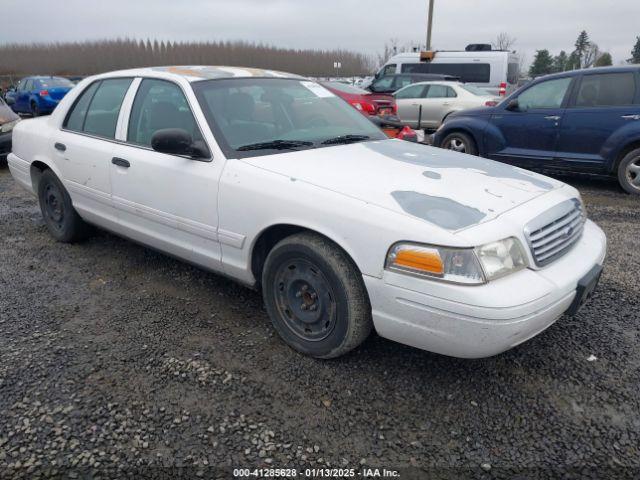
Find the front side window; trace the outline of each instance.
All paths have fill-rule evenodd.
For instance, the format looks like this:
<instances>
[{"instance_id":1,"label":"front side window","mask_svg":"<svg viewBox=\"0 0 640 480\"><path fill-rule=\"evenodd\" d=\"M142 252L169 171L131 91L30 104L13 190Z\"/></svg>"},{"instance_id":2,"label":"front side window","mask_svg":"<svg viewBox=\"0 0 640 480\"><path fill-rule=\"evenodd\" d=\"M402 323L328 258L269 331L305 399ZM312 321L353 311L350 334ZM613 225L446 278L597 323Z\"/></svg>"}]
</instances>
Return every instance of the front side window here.
<instances>
[{"instance_id":1,"label":"front side window","mask_svg":"<svg viewBox=\"0 0 640 480\"><path fill-rule=\"evenodd\" d=\"M624 106L633 104L636 91L636 86L633 72L625 72L623 73L616 73L585 75L582 80L576 99L576 107Z\"/></svg>"},{"instance_id":2,"label":"front side window","mask_svg":"<svg viewBox=\"0 0 640 480\"><path fill-rule=\"evenodd\" d=\"M411 99L422 98L424 93L425 85L416 84L405 88L397 92L394 96L398 99Z\"/></svg>"},{"instance_id":3,"label":"front side window","mask_svg":"<svg viewBox=\"0 0 640 480\"><path fill-rule=\"evenodd\" d=\"M521 110L538 109L560 108L572 80L570 77L544 81L535 85L524 91L518 98L518 105Z\"/></svg>"},{"instance_id":4,"label":"front side window","mask_svg":"<svg viewBox=\"0 0 640 480\"><path fill-rule=\"evenodd\" d=\"M115 132L121 105L132 80L128 78L118 78L99 81L94 83L87 88L79 98L65 120L64 127L71 130L107 138L115 138Z\"/></svg>"},{"instance_id":5,"label":"front side window","mask_svg":"<svg viewBox=\"0 0 640 480\"><path fill-rule=\"evenodd\" d=\"M127 141L138 145L151 146L151 140L155 132L159 130L173 128L183 130L190 134L194 141L202 140L202 136L186 98L180 87L172 82L154 79L144 79L140 85L133 104L128 126Z\"/></svg>"},{"instance_id":6,"label":"front side window","mask_svg":"<svg viewBox=\"0 0 640 480\"><path fill-rule=\"evenodd\" d=\"M351 106L317 83L305 80L265 78L243 78L199 81L192 84L200 105L221 147L229 158L240 158L279 153L296 150L328 147L333 145L372 140L382 140L387 138L373 123Z\"/></svg>"}]
</instances>

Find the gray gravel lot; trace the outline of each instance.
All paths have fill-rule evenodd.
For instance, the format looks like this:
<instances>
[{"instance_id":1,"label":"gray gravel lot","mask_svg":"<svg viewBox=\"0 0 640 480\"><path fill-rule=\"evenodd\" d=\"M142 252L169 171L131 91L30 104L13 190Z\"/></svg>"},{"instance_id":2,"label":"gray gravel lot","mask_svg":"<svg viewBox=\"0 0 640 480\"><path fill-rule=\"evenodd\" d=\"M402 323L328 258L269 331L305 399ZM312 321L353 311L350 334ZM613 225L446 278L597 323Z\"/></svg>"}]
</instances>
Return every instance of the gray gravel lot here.
<instances>
[{"instance_id":1,"label":"gray gravel lot","mask_svg":"<svg viewBox=\"0 0 640 480\"><path fill-rule=\"evenodd\" d=\"M638 291L640 280L640 200L624 195L612 182L565 179L582 190L591 217L605 229L610 243L606 269L595 298L574 318L563 318L539 337L498 357L474 361L449 358L399 345L373 335L359 350L335 361L316 361L297 354L282 343L271 328L258 293L102 231L81 245L56 244L47 233L35 199L16 186L5 167L0 173L0 476L32 478L37 474L83 476L95 471L104 478L132 475L199 475L230 478L220 467L318 467L331 466L404 468L404 478L427 478L434 475L511 478L551 477L563 470L582 476L618 478L640 474L640 349Z\"/></svg>"}]
</instances>

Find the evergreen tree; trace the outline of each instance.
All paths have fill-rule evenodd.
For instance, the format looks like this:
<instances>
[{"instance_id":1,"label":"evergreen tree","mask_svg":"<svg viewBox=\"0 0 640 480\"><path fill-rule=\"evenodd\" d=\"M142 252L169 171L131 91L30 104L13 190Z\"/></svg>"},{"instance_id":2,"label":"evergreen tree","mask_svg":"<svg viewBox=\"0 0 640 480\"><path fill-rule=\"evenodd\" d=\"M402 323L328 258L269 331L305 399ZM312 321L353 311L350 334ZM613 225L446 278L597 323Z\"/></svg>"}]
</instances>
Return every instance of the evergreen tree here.
<instances>
[{"instance_id":1,"label":"evergreen tree","mask_svg":"<svg viewBox=\"0 0 640 480\"><path fill-rule=\"evenodd\" d=\"M541 50L537 50L534 60L529 70L529 75L532 77L548 74L553 72L553 68L554 64L553 59L548 50L545 49Z\"/></svg>"},{"instance_id":2,"label":"evergreen tree","mask_svg":"<svg viewBox=\"0 0 640 480\"><path fill-rule=\"evenodd\" d=\"M599 56L594 65L597 67L610 66L612 66L613 63L611 54L607 52L604 52Z\"/></svg>"},{"instance_id":3,"label":"evergreen tree","mask_svg":"<svg viewBox=\"0 0 640 480\"><path fill-rule=\"evenodd\" d=\"M589 48L591 43L587 33L584 29L579 35L575 43L575 48L574 52L578 59L578 68L583 68L583 59Z\"/></svg>"},{"instance_id":4,"label":"evergreen tree","mask_svg":"<svg viewBox=\"0 0 640 480\"><path fill-rule=\"evenodd\" d=\"M553 72L563 72L569 69L569 58L563 49L558 55L554 57L553 62Z\"/></svg>"},{"instance_id":5,"label":"evergreen tree","mask_svg":"<svg viewBox=\"0 0 640 480\"><path fill-rule=\"evenodd\" d=\"M575 51L570 54L566 68L566 70L572 70L579 69L580 67L580 59L577 53Z\"/></svg>"},{"instance_id":6,"label":"evergreen tree","mask_svg":"<svg viewBox=\"0 0 640 480\"><path fill-rule=\"evenodd\" d=\"M631 53L632 57L628 60L629 63L636 64L640 64L640 36L638 36L637 39L636 43Z\"/></svg>"}]
</instances>

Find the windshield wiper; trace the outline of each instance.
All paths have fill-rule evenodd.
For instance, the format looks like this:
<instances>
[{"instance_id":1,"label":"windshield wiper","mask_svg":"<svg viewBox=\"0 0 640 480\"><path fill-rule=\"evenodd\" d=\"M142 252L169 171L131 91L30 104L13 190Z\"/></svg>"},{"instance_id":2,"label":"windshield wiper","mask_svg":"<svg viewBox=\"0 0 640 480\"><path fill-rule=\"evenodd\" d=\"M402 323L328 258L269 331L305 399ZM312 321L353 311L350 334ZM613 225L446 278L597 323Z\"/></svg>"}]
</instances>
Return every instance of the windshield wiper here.
<instances>
[{"instance_id":1,"label":"windshield wiper","mask_svg":"<svg viewBox=\"0 0 640 480\"><path fill-rule=\"evenodd\" d=\"M273 140L273 141L250 144L239 147L235 150L239 151L262 150L270 149L281 150L291 149L294 150L298 147L310 147L314 145L313 142L308 141L290 140Z\"/></svg>"},{"instance_id":2,"label":"windshield wiper","mask_svg":"<svg viewBox=\"0 0 640 480\"><path fill-rule=\"evenodd\" d=\"M358 142L367 140L371 137L364 135L346 134L348 135L343 135L328 139L322 142L323 145L328 145L345 144Z\"/></svg>"}]
</instances>

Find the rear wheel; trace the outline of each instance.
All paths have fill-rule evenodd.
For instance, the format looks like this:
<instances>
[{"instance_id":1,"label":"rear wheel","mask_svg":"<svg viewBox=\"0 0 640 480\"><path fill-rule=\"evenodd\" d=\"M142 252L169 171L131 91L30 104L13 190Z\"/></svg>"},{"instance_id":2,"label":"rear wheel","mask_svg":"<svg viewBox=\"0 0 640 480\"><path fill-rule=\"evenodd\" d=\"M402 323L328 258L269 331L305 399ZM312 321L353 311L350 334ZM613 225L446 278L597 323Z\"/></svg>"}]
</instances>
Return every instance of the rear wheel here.
<instances>
[{"instance_id":1,"label":"rear wheel","mask_svg":"<svg viewBox=\"0 0 640 480\"><path fill-rule=\"evenodd\" d=\"M628 153L620 162L618 169L618 179L620 184L625 191L632 194L640 194L640 148Z\"/></svg>"},{"instance_id":2,"label":"rear wheel","mask_svg":"<svg viewBox=\"0 0 640 480\"><path fill-rule=\"evenodd\" d=\"M31 113L32 117L36 117L40 116L40 110L38 105L37 102L31 102Z\"/></svg>"},{"instance_id":3,"label":"rear wheel","mask_svg":"<svg viewBox=\"0 0 640 480\"><path fill-rule=\"evenodd\" d=\"M460 132L455 132L446 136L442 142L441 147L442 148L472 155L477 155L478 151L474 140L467 134Z\"/></svg>"},{"instance_id":4,"label":"rear wheel","mask_svg":"<svg viewBox=\"0 0 640 480\"><path fill-rule=\"evenodd\" d=\"M58 241L63 242L72 242L82 240L90 233L90 229L89 225L85 223L72 206L71 198L59 179L51 170L45 170L41 176L38 185L38 195L41 212L49 233Z\"/></svg>"},{"instance_id":5,"label":"rear wheel","mask_svg":"<svg viewBox=\"0 0 640 480\"><path fill-rule=\"evenodd\" d=\"M344 354L361 344L368 336L372 328L371 309L362 276L348 256L336 245L319 235L311 233L300 233L287 238L278 243L268 255L263 271L262 284L264 301L273 325L285 342L301 353L318 358L333 358Z\"/></svg>"}]
</instances>

